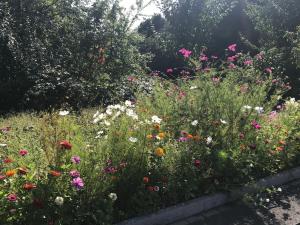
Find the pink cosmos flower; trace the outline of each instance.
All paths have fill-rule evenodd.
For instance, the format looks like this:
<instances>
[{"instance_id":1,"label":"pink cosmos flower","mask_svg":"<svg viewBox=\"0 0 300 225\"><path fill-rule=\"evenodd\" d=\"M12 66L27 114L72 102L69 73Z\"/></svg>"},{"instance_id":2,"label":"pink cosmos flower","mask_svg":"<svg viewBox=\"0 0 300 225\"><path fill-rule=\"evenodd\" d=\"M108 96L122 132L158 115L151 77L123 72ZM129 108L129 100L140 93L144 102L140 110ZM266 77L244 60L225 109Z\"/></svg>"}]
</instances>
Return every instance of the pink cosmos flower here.
<instances>
[{"instance_id":1,"label":"pink cosmos flower","mask_svg":"<svg viewBox=\"0 0 300 225\"><path fill-rule=\"evenodd\" d=\"M266 68L265 71L270 74L272 73L272 68L268 67L270 68Z\"/></svg>"},{"instance_id":2,"label":"pink cosmos flower","mask_svg":"<svg viewBox=\"0 0 300 225\"><path fill-rule=\"evenodd\" d=\"M199 58L200 61L208 61L208 57L204 54L201 54L201 56Z\"/></svg>"},{"instance_id":3,"label":"pink cosmos flower","mask_svg":"<svg viewBox=\"0 0 300 225\"><path fill-rule=\"evenodd\" d=\"M173 69L172 68L168 68L166 71L168 74L173 73Z\"/></svg>"},{"instance_id":4,"label":"pink cosmos flower","mask_svg":"<svg viewBox=\"0 0 300 225\"><path fill-rule=\"evenodd\" d=\"M245 62L244 60L244 65L249 66L253 64L253 61L251 60L246 60Z\"/></svg>"},{"instance_id":5,"label":"pink cosmos flower","mask_svg":"<svg viewBox=\"0 0 300 225\"><path fill-rule=\"evenodd\" d=\"M213 77L212 80L214 84L218 84L220 82L220 78L218 77Z\"/></svg>"},{"instance_id":6,"label":"pink cosmos flower","mask_svg":"<svg viewBox=\"0 0 300 225\"><path fill-rule=\"evenodd\" d=\"M3 180L7 177L5 175L1 175L0 173L0 180Z\"/></svg>"},{"instance_id":7,"label":"pink cosmos flower","mask_svg":"<svg viewBox=\"0 0 300 225\"><path fill-rule=\"evenodd\" d=\"M73 156L72 155L71 160L74 164L79 164L81 160L79 156Z\"/></svg>"},{"instance_id":8,"label":"pink cosmos flower","mask_svg":"<svg viewBox=\"0 0 300 225\"><path fill-rule=\"evenodd\" d=\"M82 189L84 187L84 183L82 179L79 177L77 177L72 180L72 185L78 190Z\"/></svg>"},{"instance_id":9,"label":"pink cosmos flower","mask_svg":"<svg viewBox=\"0 0 300 225\"><path fill-rule=\"evenodd\" d=\"M233 52L237 51L236 50L237 44L232 44L228 46L228 50L232 51Z\"/></svg>"},{"instance_id":10,"label":"pink cosmos flower","mask_svg":"<svg viewBox=\"0 0 300 225\"><path fill-rule=\"evenodd\" d=\"M192 51L190 51L184 48L180 49L179 52L185 57L183 58L188 58L192 53Z\"/></svg>"},{"instance_id":11,"label":"pink cosmos flower","mask_svg":"<svg viewBox=\"0 0 300 225\"><path fill-rule=\"evenodd\" d=\"M269 119L272 120L276 119L277 115L277 112L276 111L272 111L269 115Z\"/></svg>"},{"instance_id":12,"label":"pink cosmos flower","mask_svg":"<svg viewBox=\"0 0 300 225\"><path fill-rule=\"evenodd\" d=\"M253 120L251 123L252 126L256 129L261 129L261 125L256 122L258 121Z\"/></svg>"},{"instance_id":13,"label":"pink cosmos flower","mask_svg":"<svg viewBox=\"0 0 300 225\"><path fill-rule=\"evenodd\" d=\"M136 78L133 76L129 76L128 75L127 80L131 82L135 80Z\"/></svg>"},{"instance_id":14,"label":"pink cosmos flower","mask_svg":"<svg viewBox=\"0 0 300 225\"><path fill-rule=\"evenodd\" d=\"M236 60L237 56L231 56L227 58L227 61L230 62L234 62Z\"/></svg>"},{"instance_id":15,"label":"pink cosmos flower","mask_svg":"<svg viewBox=\"0 0 300 225\"><path fill-rule=\"evenodd\" d=\"M29 152L25 149L21 149L19 152L20 155L23 156L27 155L28 153Z\"/></svg>"},{"instance_id":16,"label":"pink cosmos flower","mask_svg":"<svg viewBox=\"0 0 300 225\"><path fill-rule=\"evenodd\" d=\"M79 171L75 170L71 170L69 174L70 174L70 176L74 178L79 177L80 177L80 175Z\"/></svg>"},{"instance_id":17,"label":"pink cosmos flower","mask_svg":"<svg viewBox=\"0 0 300 225\"><path fill-rule=\"evenodd\" d=\"M15 194L11 194L7 195L7 200L11 202L13 202L17 201L17 195Z\"/></svg>"},{"instance_id":18,"label":"pink cosmos flower","mask_svg":"<svg viewBox=\"0 0 300 225\"><path fill-rule=\"evenodd\" d=\"M228 67L230 69L235 69L236 67L236 65L232 63L230 63Z\"/></svg>"}]
</instances>

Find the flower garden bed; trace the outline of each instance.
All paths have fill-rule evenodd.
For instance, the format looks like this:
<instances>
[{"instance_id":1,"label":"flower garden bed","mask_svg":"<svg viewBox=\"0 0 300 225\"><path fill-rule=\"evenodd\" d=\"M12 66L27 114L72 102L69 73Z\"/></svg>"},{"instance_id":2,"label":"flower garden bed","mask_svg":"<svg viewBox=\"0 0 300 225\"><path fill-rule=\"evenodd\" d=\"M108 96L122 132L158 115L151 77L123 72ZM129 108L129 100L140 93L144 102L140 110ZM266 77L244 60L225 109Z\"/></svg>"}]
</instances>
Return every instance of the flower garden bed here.
<instances>
[{"instance_id":1,"label":"flower garden bed","mask_svg":"<svg viewBox=\"0 0 300 225\"><path fill-rule=\"evenodd\" d=\"M147 214L176 204L223 191L234 190L247 184L296 166L300 165L300 117L299 102L292 98L282 99L282 95L290 87L282 80L273 76L271 68L266 68L262 52L254 58L242 53L235 53L237 45L230 45L227 52L227 60L218 60L214 57L208 58L203 52L198 60L191 58L191 51L182 48L179 52L195 74L183 71L178 79L171 68L167 72L168 79L164 79L156 73L148 77L130 77L128 84L136 93L136 98L100 109L83 110L80 115L65 111L47 113L23 114L0 119L0 224L11 225L50 225L112 224L134 217ZM224 195L218 194L223 201L230 198Z\"/></svg>"}]
</instances>

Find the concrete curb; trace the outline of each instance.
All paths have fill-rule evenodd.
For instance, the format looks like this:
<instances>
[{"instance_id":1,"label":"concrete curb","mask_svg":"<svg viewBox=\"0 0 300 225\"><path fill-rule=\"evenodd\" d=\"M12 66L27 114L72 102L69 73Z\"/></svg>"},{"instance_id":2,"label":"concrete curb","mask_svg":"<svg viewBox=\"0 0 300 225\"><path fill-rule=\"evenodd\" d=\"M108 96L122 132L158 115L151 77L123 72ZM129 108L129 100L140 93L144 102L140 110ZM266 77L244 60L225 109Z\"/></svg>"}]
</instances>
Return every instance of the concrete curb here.
<instances>
[{"instance_id":1,"label":"concrete curb","mask_svg":"<svg viewBox=\"0 0 300 225\"><path fill-rule=\"evenodd\" d=\"M295 168L258 180L257 182L232 191L228 193L219 193L211 195L198 198L170 207L161 210L156 213L144 216L134 218L121 222L115 225L165 225L191 217L200 213L208 210L225 204L241 198L244 194L249 193L256 193L259 189L268 187L281 185L292 181L296 179L300 179L300 166Z\"/></svg>"}]
</instances>

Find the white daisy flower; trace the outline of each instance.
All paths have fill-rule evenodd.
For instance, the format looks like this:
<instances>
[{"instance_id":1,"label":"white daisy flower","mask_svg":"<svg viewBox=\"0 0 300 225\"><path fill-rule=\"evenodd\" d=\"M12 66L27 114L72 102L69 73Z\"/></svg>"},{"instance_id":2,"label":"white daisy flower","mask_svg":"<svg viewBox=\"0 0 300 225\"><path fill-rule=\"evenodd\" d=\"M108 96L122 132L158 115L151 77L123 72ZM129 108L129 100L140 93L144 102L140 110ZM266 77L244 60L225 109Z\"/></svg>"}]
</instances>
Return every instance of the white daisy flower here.
<instances>
[{"instance_id":1,"label":"white daisy flower","mask_svg":"<svg viewBox=\"0 0 300 225\"><path fill-rule=\"evenodd\" d=\"M213 139L212 138L210 135L209 137L207 137L206 141L207 145L211 144Z\"/></svg>"},{"instance_id":2,"label":"white daisy flower","mask_svg":"<svg viewBox=\"0 0 300 225\"><path fill-rule=\"evenodd\" d=\"M69 114L69 111L59 111L59 115L61 116L65 116Z\"/></svg>"},{"instance_id":3,"label":"white daisy flower","mask_svg":"<svg viewBox=\"0 0 300 225\"><path fill-rule=\"evenodd\" d=\"M198 120L195 120L191 122L192 127L193 126L196 126L198 124Z\"/></svg>"},{"instance_id":4,"label":"white daisy flower","mask_svg":"<svg viewBox=\"0 0 300 225\"><path fill-rule=\"evenodd\" d=\"M116 201L117 199L117 194L115 193L110 193L108 196L112 201Z\"/></svg>"},{"instance_id":5,"label":"white daisy flower","mask_svg":"<svg viewBox=\"0 0 300 225\"><path fill-rule=\"evenodd\" d=\"M129 140L131 142L135 143L139 140L138 139L134 137L130 137Z\"/></svg>"},{"instance_id":6,"label":"white daisy flower","mask_svg":"<svg viewBox=\"0 0 300 225\"><path fill-rule=\"evenodd\" d=\"M162 120L163 119L161 119L157 116L155 115L151 117L152 123L155 123L160 124Z\"/></svg>"},{"instance_id":7,"label":"white daisy flower","mask_svg":"<svg viewBox=\"0 0 300 225\"><path fill-rule=\"evenodd\" d=\"M58 197L60 196L56 197L55 201L54 201L56 205L61 206L62 206L64 202L64 198L62 197Z\"/></svg>"}]
</instances>

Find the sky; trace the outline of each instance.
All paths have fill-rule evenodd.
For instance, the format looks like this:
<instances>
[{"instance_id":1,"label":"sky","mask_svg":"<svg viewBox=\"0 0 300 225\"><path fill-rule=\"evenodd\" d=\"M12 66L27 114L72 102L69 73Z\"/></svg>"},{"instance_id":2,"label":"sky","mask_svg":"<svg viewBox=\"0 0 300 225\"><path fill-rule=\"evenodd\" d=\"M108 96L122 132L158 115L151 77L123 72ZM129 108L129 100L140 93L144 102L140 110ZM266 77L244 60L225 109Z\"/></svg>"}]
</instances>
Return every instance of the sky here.
<instances>
[{"instance_id":1,"label":"sky","mask_svg":"<svg viewBox=\"0 0 300 225\"><path fill-rule=\"evenodd\" d=\"M143 15L145 15L144 19L145 18L149 17L156 13L159 13L159 9L157 7L153 2L152 4L145 8L142 12ZM132 5L135 5L136 0L120 0L120 5L128 10L129 10ZM140 17L138 21L133 25L133 27L137 27L139 23L143 20L143 17ZM145 3L149 2L149 0L144 0Z\"/></svg>"}]
</instances>

